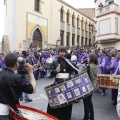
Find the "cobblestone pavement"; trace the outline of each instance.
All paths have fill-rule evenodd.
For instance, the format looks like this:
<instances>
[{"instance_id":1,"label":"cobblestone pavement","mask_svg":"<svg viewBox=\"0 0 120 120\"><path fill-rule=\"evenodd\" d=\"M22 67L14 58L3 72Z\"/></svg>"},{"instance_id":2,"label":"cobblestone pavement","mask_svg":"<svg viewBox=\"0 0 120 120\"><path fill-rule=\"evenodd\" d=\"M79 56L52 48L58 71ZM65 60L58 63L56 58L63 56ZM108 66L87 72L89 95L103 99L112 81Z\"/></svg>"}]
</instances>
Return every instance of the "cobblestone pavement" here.
<instances>
[{"instance_id":1,"label":"cobblestone pavement","mask_svg":"<svg viewBox=\"0 0 120 120\"><path fill-rule=\"evenodd\" d=\"M117 115L116 111L116 107L112 105L111 96L111 90L109 89L106 90L107 95L105 96L100 96L100 94L98 93L94 93L93 98L93 102L95 114L95 120L120 120ZM54 81L54 79L44 78L37 80L37 92L29 97L33 99L33 101L29 103L22 101L21 104L39 109L46 112L47 105L48 103L46 95L44 89L44 87L53 83ZM72 116L71 120L82 120L84 116L84 109L82 100L80 100L79 103L74 103L73 105Z\"/></svg>"}]
</instances>

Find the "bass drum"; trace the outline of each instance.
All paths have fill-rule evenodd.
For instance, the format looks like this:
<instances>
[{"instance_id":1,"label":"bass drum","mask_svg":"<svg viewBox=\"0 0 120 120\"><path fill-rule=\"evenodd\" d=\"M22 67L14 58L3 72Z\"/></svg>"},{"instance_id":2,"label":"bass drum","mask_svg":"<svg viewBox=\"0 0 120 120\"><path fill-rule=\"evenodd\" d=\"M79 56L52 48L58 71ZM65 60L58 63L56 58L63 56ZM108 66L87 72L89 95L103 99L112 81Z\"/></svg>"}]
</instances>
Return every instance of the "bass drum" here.
<instances>
[{"instance_id":1,"label":"bass drum","mask_svg":"<svg viewBox=\"0 0 120 120\"><path fill-rule=\"evenodd\" d=\"M93 93L94 89L92 85L89 77L87 73L82 73L84 74L74 76L68 79L62 80L65 82L60 82L56 84L53 84L44 88L46 92L48 98L49 104L51 107L52 108L57 108L65 106L70 104L77 100L81 99Z\"/></svg>"},{"instance_id":2,"label":"bass drum","mask_svg":"<svg viewBox=\"0 0 120 120\"><path fill-rule=\"evenodd\" d=\"M21 112L21 115L17 115L11 108L9 112L12 117L16 120L58 120L58 119L42 111L32 108L26 106L18 105L17 106L18 110L22 111Z\"/></svg>"}]
</instances>

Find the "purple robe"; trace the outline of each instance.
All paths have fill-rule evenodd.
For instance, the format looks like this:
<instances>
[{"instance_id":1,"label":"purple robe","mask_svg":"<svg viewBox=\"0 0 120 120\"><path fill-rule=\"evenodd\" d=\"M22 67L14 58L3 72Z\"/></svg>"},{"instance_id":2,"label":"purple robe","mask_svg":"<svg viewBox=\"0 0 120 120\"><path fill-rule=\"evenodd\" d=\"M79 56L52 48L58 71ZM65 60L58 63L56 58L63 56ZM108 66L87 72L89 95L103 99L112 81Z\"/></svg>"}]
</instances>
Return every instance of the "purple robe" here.
<instances>
[{"instance_id":1,"label":"purple robe","mask_svg":"<svg viewBox=\"0 0 120 120\"><path fill-rule=\"evenodd\" d=\"M55 54L54 57L56 60L58 58L58 54Z\"/></svg>"},{"instance_id":2,"label":"purple robe","mask_svg":"<svg viewBox=\"0 0 120 120\"><path fill-rule=\"evenodd\" d=\"M77 63L78 62L81 60L82 56L83 55L79 55L77 59Z\"/></svg>"},{"instance_id":3,"label":"purple robe","mask_svg":"<svg viewBox=\"0 0 120 120\"><path fill-rule=\"evenodd\" d=\"M41 69L40 72L41 76L47 75L46 74L46 70L44 68L45 62L42 62L40 66L41 67L43 67L42 71Z\"/></svg>"},{"instance_id":4,"label":"purple robe","mask_svg":"<svg viewBox=\"0 0 120 120\"><path fill-rule=\"evenodd\" d=\"M88 57L88 54L87 53L85 54L81 57L81 64L84 64Z\"/></svg>"},{"instance_id":5,"label":"purple robe","mask_svg":"<svg viewBox=\"0 0 120 120\"><path fill-rule=\"evenodd\" d=\"M1 60L0 61L0 68L5 68L6 67L5 63Z\"/></svg>"},{"instance_id":6,"label":"purple robe","mask_svg":"<svg viewBox=\"0 0 120 120\"><path fill-rule=\"evenodd\" d=\"M45 54L45 58L46 60L51 56L49 54Z\"/></svg>"},{"instance_id":7,"label":"purple robe","mask_svg":"<svg viewBox=\"0 0 120 120\"><path fill-rule=\"evenodd\" d=\"M39 73L39 71L37 69L35 72L34 70L34 75L35 79L38 79ZM35 58L30 59L32 60L33 65L36 64L37 64L38 60Z\"/></svg>"},{"instance_id":8,"label":"purple robe","mask_svg":"<svg viewBox=\"0 0 120 120\"><path fill-rule=\"evenodd\" d=\"M98 65L102 68L98 68L98 74L104 74L105 70L104 72L105 60L104 56L99 56L98 61Z\"/></svg>"},{"instance_id":9,"label":"purple robe","mask_svg":"<svg viewBox=\"0 0 120 120\"><path fill-rule=\"evenodd\" d=\"M117 75L120 75L120 70L118 68L117 73L116 70L117 69L120 59L116 58L115 57L113 64L113 68L111 69L113 74L115 73L116 71L116 76ZM117 102L117 100L118 90L116 89L112 89L112 100L116 102Z\"/></svg>"}]
</instances>

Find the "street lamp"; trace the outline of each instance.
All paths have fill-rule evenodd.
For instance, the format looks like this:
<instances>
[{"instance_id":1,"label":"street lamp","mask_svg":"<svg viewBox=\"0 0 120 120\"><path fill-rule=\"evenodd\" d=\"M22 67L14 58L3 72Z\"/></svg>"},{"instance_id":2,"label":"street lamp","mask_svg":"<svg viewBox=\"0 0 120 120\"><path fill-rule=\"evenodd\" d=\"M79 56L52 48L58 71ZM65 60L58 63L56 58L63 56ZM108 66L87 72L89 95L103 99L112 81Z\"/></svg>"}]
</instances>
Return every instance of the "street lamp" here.
<instances>
[{"instance_id":1,"label":"street lamp","mask_svg":"<svg viewBox=\"0 0 120 120\"><path fill-rule=\"evenodd\" d=\"M98 31L94 29L94 25L93 24L89 24L89 29L93 32L91 33L96 32Z\"/></svg>"},{"instance_id":2,"label":"street lamp","mask_svg":"<svg viewBox=\"0 0 120 120\"><path fill-rule=\"evenodd\" d=\"M92 32L93 34L93 26L94 28L93 24L89 24L89 28Z\"/></svg>"},{"instance_id":3,"label":"street lamp","mask_svg":"<svg viewBox=\"0 0 120 120\"><path fill-rule=\"evenodd\" d=\"M61 37L58 37L57 41L56 39L56 49L58 44L59 46L61 43Z\"/></svg>"}]
</instances>

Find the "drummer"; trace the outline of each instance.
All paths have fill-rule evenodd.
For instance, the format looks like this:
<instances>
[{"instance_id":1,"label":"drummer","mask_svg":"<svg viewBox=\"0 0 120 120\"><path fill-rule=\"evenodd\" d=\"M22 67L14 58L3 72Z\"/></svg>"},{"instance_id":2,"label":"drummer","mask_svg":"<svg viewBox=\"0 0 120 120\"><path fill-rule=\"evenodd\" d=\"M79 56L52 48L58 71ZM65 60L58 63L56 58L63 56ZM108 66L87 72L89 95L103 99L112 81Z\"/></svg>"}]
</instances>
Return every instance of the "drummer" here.
<instances>
[{"instance_id":1,"label":"drummer","mask_svg":"<svg viewBox=\"0 0 120 120\"><path fill-rule=\"evenodd\" d=\"M53 75L54 74L56 75L55 82L56 83L58 83L60 80L62 83L63 79L65 79L69 78L69 77L73 72L73 75L75 70L69 65L69 64L65 59L66 49L64 48L60 48L58 51L59 56L55 63L54 67L55 65L55 67L53 71ZM68 105L64 107L53 109L51 108L49 104L48 103L47 112L48 113L54 116L60 120L70 120L71 118L72 108L72 104ZM77 74L77 71L76 72ZM67 73L69 74L66 74Z\"/></svg>"},{"instance_id":2,"label":"drummer","mask_svg":"<svg viewBox=\"0 0 120 120\"><path fill-rule=\"evenodd\" d=\"M28 73L29 77L29 81L27 81L25 77L21 75L15 73L19 65L19 63L17 61L18 55L14 53L9 53L5 56L5 60L6 68L2 69L0 72L0 120L9 120L9 110L10 106L17 114L20 114L19 110L17 109L16 104L19 104L19 99L21 95L22 92L29 93L29 94L34 93L35 93L36 88L36 84L33 73L33 70L30 64L28 63L24 65L25 68Z\"/></svg>"}]
</instances>

